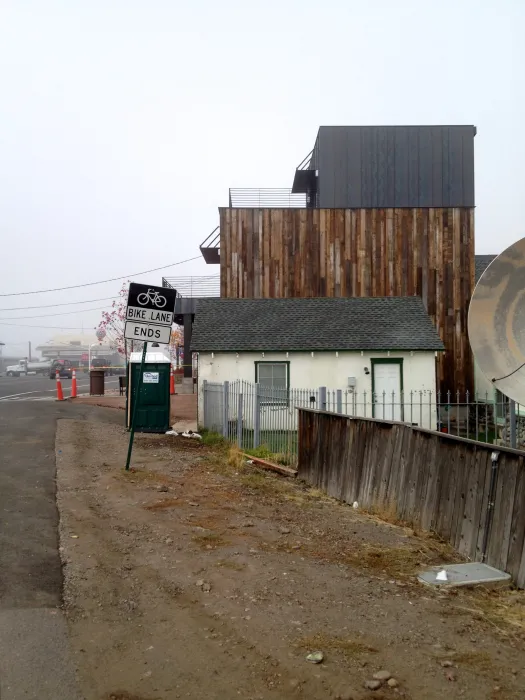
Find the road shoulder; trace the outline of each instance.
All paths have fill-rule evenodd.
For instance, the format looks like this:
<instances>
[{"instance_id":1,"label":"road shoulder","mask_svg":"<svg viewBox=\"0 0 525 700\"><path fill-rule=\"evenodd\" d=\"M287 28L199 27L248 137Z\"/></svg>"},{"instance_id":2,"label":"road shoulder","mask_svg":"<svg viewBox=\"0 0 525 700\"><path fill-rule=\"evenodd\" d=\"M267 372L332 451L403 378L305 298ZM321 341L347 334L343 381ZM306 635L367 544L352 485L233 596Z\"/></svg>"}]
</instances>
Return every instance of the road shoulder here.
<instances>
[{"instance_id":1,"label":"road shoulder","mask_svg":"<svg viewBox=\"0 0 525 700\"><path fill-rule=\"evenodd\" d=\"M0 610L0 664L1 696L3 700L82 700L77 682L75 668L71 658L67 626L64 614L60 609L40 608L18 609Z\"/></svg>"}]
</instances>

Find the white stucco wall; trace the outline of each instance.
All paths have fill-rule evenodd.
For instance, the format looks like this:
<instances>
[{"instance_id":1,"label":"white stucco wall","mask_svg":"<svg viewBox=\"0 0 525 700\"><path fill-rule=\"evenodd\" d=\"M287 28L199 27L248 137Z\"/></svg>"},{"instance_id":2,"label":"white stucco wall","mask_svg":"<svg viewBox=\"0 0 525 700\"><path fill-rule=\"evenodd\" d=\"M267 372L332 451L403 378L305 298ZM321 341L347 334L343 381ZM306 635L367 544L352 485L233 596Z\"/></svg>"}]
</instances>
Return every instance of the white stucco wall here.
<instances>
[{"instance_id":1,"label":"white stucco wall","mask_svg":"<svg viewBox=\"0 0 525 700\"><path fill-rule=\"evenodd\" d=\"M204 423L203 382L220 383L227 381L231 383L241 380L255 383L255 362L260 361L290 362L290 390L309 389L314 392L320 387L327 387L330 405L335 411L337 389L343 390L343 413L372 416L372 359L403 359L403 414L398 408L392 408L390 396L385 399L385 408L381 399L375 407L375 417L389 419L402 416L403 420L435 430L436 424L435 397L436 393L435 352L392 352L388 353L368 352L338 352L284 353L200 353L198 358L199 404L199 425ZM295 412L293 406L286 409L268 409L268 420L272 420L276 427L281 423L289 429L294 429L295 421L293 417ZM355 377L355 389L349 389L349 377ZM278 411L288 414L280 421ZM397 396L394 402L401 405L401 397ZM308 406L308 391L303 399ZM234 407L230 405L230 415L235 413ZM371 372L366 375L365 368Z\"/></svg>"}]
</instances>

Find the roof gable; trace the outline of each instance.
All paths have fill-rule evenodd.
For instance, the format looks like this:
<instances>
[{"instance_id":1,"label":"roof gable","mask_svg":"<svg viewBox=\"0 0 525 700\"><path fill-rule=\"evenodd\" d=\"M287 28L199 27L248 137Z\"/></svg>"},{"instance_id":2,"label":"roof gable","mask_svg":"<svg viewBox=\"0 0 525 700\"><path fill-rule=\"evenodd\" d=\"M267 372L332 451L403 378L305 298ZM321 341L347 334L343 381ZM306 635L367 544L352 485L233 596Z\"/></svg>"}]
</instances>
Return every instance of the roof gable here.
<instances>
[{"instance_id":1,"label":"roof gable","mask_svg":"<svg viewBox=\"0 0 525 700\"><path fill-rule=\"evenodd\" d=\"M477 283L485 270L490 264L498 255L475 255L475 279L476 283Z\"/></svg>"}]
</instances>

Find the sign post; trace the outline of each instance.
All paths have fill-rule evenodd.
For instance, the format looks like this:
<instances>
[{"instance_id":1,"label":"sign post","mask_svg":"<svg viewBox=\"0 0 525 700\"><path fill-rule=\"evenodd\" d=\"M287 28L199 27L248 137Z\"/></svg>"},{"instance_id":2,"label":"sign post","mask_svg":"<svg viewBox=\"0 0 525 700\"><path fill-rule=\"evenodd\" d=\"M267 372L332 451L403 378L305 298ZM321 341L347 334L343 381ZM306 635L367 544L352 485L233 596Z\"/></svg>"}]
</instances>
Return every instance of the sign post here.
<instances>
[{"instance_id":1,"label":"sign post","mask_svg":"<svg viewBox=\"0 0 525 700\"><path fill-rule=\"evenodd\" d=\"M133 407L130 430L130 438L125 469L129 471L135 431L136 416L140 402L144 379L144 368L146 360L148 341L160 344L169 344L175 308L176 290L172 289L134 283L130 283L128 297L124 335L126 339L143 341L143 348L135 400ZM146 383L154 383L155 373L149 373ZM128 373L131 377L131 368Z\"/></svg>"},{"instance_id":2,"label":"sign post","mask_svg":"<svg viewBox=\"0 0 525 700\"><path fill-rule=\"evenodd\" d=\"M131 430L126 463L125 467L126 471L129 470L134 438L137 410L140 400L142 385L142 378L147 350L147 342L144 342L142 355L139 375L139 379L136 396L133 408L131 424Z\"/></svg>"}]
</instances>

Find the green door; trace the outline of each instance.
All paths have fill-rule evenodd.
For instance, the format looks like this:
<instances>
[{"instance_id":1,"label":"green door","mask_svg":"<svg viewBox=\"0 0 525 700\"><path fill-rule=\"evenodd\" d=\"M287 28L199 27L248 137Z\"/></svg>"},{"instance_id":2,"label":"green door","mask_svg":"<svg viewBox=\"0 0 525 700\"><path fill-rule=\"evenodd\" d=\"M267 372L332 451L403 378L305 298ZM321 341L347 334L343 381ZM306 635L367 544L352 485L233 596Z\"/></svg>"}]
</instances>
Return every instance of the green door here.
<instances>
[{"instance_id":1,"label":"green door","mask_svg":"<svg viewBox=\"0 0 525 700\"><path fill-rule=\"evenodd\" d=\"M169 391L170 373L170 363L146 363L144 366L141 390L141 397L137 412L135 430L139 432L146 432L163 433L170 429L170 395ZM134 404L137 399L137 389L140 372L140 363L130 363L130 380L128 388L128 395L130 399L127 412L127 427L130 428L131 417L133 413Z\"/></svg>"}]
</instances>

